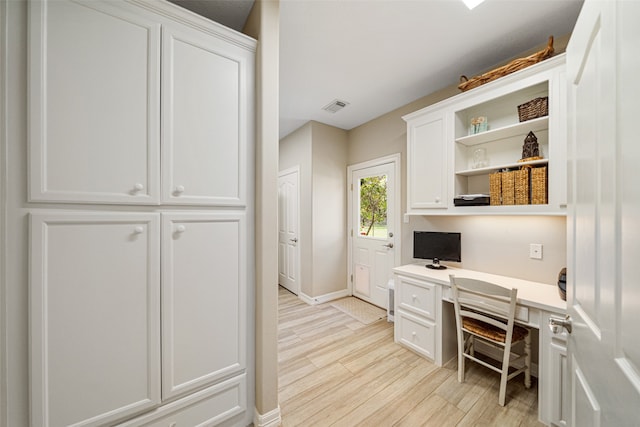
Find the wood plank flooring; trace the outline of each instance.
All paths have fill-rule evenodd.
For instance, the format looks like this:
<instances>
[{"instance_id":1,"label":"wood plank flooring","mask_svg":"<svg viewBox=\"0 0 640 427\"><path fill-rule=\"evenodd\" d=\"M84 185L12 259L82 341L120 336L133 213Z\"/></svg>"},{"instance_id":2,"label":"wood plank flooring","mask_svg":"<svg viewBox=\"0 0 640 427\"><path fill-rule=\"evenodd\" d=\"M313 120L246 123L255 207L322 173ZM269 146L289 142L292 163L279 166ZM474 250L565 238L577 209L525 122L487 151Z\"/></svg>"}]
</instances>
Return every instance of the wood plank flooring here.
<instances>
[{"instance_id":1,"label":"wood plank flooring","mask_svg":"<svg viewBox=\"0 0 640 427\"><path fill-rule=\"evenodd\" d=\"M441 368L393 342L393 324L383 319L368 325L363 324L327 304L309 306L281 287L279 291L279 398L283 427L304 426L407 426L477 426L524 427L543 426L537 420L537 390L535 379L532 389L526 390L520 377L509 382L507 389L507 403L505 407L498 406L498 374L474 363L469 363L465 383L458 383L455 362Z\"/></svg>"}]
</instances>

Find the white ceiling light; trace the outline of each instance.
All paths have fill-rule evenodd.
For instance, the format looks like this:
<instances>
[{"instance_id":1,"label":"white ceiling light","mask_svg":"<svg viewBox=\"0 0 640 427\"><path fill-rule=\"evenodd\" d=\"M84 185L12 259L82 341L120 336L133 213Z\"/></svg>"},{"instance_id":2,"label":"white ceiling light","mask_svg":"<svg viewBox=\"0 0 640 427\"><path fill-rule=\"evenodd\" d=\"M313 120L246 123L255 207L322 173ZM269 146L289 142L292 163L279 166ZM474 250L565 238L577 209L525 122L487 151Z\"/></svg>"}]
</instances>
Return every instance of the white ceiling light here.
<instances>
[{"instance_id":1,"label":"white ceiling light","mask_svg":"<svg viewBox=\"0 0 640 427\"><path fill-rule=\"evenodd\" d=\"M473 9L484 1L485 0L462 0L467 7L471 10Z\"/></svg>"}]
</instances>

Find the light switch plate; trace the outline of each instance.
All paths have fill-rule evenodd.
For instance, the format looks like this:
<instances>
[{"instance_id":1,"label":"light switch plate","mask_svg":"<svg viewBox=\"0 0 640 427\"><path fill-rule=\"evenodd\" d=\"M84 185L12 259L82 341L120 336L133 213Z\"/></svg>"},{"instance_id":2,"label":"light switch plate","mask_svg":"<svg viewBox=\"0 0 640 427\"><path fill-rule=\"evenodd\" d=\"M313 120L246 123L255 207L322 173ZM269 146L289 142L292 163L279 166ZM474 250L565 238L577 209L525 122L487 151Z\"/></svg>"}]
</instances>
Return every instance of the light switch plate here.
<instances>
[{"instance_id":1,"label":"light switch plate","mask_svg":"<svg viewBox=\"0 0 640 427\"><path fill-rule=\"evenodd\" d=\"M542 259L542 244L536 244L532 243L531 245L530 243L530 255L529 253L530 258L535 259Z\"/></svg>"}]
</instances>

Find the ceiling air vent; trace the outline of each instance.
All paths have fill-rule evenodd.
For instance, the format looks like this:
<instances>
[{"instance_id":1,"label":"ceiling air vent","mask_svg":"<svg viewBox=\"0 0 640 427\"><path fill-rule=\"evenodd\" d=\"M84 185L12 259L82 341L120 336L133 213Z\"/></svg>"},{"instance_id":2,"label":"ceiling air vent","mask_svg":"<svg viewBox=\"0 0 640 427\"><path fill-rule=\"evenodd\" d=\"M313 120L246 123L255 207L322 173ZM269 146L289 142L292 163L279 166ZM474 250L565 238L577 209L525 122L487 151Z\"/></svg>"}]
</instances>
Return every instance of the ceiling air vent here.
<instances>
[{"instance_id":1,"label":"ceiling air vent","mask_svg":"<svg viewBox=\"0 0 640 427\"><path fill-rule=\"evenodd\" d=\"M331 113L335 113L347 106L350 104L348 102L336 99L324 107L322 109Z\"/></svg>"}]
</instances>

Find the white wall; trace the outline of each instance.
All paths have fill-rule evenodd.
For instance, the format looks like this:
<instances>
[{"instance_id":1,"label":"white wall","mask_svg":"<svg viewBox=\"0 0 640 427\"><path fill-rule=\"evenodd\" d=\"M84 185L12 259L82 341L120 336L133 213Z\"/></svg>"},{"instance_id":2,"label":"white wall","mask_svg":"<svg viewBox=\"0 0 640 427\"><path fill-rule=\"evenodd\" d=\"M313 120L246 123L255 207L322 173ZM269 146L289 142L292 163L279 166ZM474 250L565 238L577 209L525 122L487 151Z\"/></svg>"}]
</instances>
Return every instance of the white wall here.
<instances>
[{"instance_id":1,"label":"white wall","mask_svg":"<svg viewBox=\"0 0 640 427\"><path fill-rule=\"evenodd\" d=\"M25 209L32 206L26 203L27 161L27 121L26 117L27 107L27 1L8 1L6 5L6 15L2 17L5 21L2 26L2 46L0 50L5 57L6 74L2 76L6 99L1 100L11 107L5 111L6 116L2 128L5 139L5 150L0 156L4 160L10 158L12 163L5 163L5 211L2 219L5 223L5 239L2 243L5 247L5 258L2 272L5 286L4 297L3 317L0 322L5 330L7 342L3 361L8 367L2 380L3 394L6 401L6 412L1 415L7 426L29 426L28 363L28 253L27 249L28 231L28 218Z\"/></svg>"},{"instance_id":2,"label":"white wall","mask_svg":"<svg viewBox=\"0 0 640 427\"><path fill-rule=\"evenodd\" d=\"M312 121L313 131L313 144L312 148L313 168L313 265L313 296L325 295L347 289L347 179L346 175L347 161L347 136L346 131Z\"/></svg>"},{"instance_id":3,"label":"white wall","mask_svg":"<svg viewBox=\"0 0 640 427\"><path fill-rule=\"evenodd\" d=\"M279 132L278 128L279 82L279 0L256 0L243 31L258 40L256 56L256 156L255 163L256 219L255 223L256 249L255 330L256 335L255 350L256 377L255 382L255 403L256 417L253 424L260 426L281 418L278 404L277 351L277 305L278 298L277 279L278 275L277 266L278 239L277 232L277 185Z\"/></svg>"},{"instance_id":4,"label":"white wall","mask_svg":"<svg viewBox=\"0 0 640 427\"><path fill-rule=\"evenodd\" d=\"M566 218L557 216L411 216L409 224L403 224L403 248L402 263L425 262L412 259L413 230L458 232L462 232L462 242L461 263L445 262L443 264L546 283L554 284L561 268L566 266ZM543 247L543 260L529 258L529 243L541 243Z\"/></svg>"},{"instance_id":5,"label":"white wall","mask_svg":"<svg viewBox=\"0 0 640 427\"><path fill-rule=\"evenodd\" d=\"M304 296L314 298L323 296L334 292L345 291L347 287L346 193L347 142L346 131L312 121L303 126L280 141L280 160L279 169L282 171L295 166L300 166L300 232L299 241L301 253L301 279L300 288Z\"/></svg>"},{"instance_id":6,"label":"white wall","mask_svg":"<svg viewBox=\"0 0 640 427\"><path fill-rule=\"evenodd\" d=\"M313 253L312 248L312 174L312 124L309 122L280 141L279 150L279 170L282 171L298 165L300 173L299 177L300 207L299 218L300 218L298 242L300 249L300 291L307 295L313 295L312 278Z\"/></svg>"}]
</instances>

